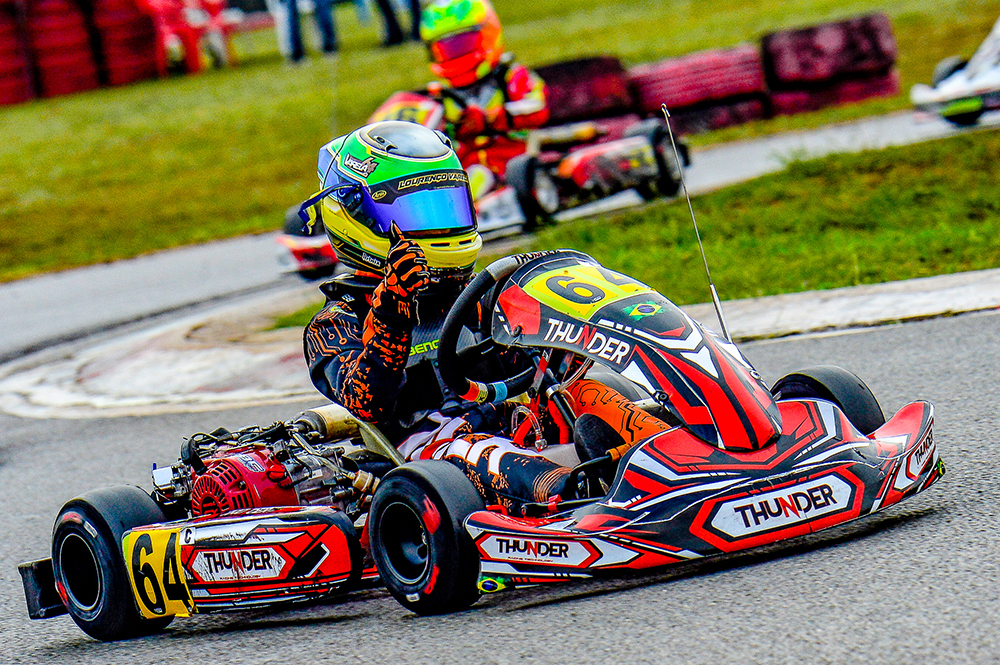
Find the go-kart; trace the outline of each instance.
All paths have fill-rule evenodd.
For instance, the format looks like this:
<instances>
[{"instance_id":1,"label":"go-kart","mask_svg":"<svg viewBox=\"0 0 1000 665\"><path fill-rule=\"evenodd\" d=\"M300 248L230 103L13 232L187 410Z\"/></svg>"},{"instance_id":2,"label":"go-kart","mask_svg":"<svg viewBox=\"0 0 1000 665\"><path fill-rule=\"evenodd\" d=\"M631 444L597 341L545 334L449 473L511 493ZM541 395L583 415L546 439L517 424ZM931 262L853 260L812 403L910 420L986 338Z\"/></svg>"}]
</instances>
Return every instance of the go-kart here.
<instances>
[{"instance_id":1,"label":"go-kart","mask_svg":"<svg viewBox=\"0 0 1000 665\"><path fill-rule=\"evenodd\" d=\"M298 214L300 206L296 205L286 210L282 233L277 236L277 240L285 248L279 253L278 260L286 272L295 272L306 281L327 278L335 272L339 259L326 234L322 224L315 224L311 228L304 225Z\"/></svg>"},{"instance_id":2,"label":"go-kart","mask_svg":"<svg viewBox=\"0 0 1000 665\"><path fill-rule=\"evenodd\" d=\"M505 164L504 175L485 184L475 195L479 231L485 234L515 228L530 230L547 221L557 212L633 188L645 199L675 195L681 187L664 120L654 119L640 120L634 117L610 121L590 120L520 132L493 133L483 137L482 145L456 146L464 165L469 168L468 158L483 149L493 161ZM446 129L442 101L446 97L464 108L469 102L452 90L430 85L425 91L395 93L372 114L368 121L397 120L409 121L442 131ZM680 148L685 165L689 164L688 149L681 143Z\"/></svg>"},{"instance_id":3,"label":"go-kart","mask_svg":"<svg viewBox=\"0 0 1000 665\"><path fill-rule=\"evenodd\" d=\"M487 504L460 468L444 460L405 461L373 426L356 421L337 405L310 410L287 422L193 435L183 444L178 464L154 469L151 494L133 486L94 490L66 503L55 521L52 558L20 564L30 617L45 618L67 612L86 633L101 640L117 639L159 630L175 617L329 597L378 578L401 604L420 615L455 611L473 604L480 595L514 587L659 566L741 550L817 531L874 513L929 487L945 473L932 435L933 407L924 401L911 402L886 421L875 397L858 377L840 368L822 365L785 376L769 389L734 344L699 325L658 292L577 252L564 250L518 255L490 264L462 293L447 316L436 351L441 377L456 394L480 403L525 394L537 430L533 444L546 456L570 468L564 490L545 499L515 496L517 510ZM585 440L563 388L584 375L601 380L670 427L631 446L611 427ZM473 359L508 354L513 347L530 360L528 367L499 380L483 384L464 376ZM493 312L486 337L471 344L463 325L485 300ZM547 447L539 432L556 431Z\"/></svg>"},{"instance_id":4,"label":"go-kart","mask_svg":"<svg viewBox=\"0 0 1000 665\"><path fill-rule=\"evenodd\" d=\"M935 67L931 85L917 84L911 88L911 100L917 111L937 114L949 122L961 126L974 126L984 112L1000 109L1000 19L969 61L955 55L943 60Z\"/></svg>"}]
</instances>

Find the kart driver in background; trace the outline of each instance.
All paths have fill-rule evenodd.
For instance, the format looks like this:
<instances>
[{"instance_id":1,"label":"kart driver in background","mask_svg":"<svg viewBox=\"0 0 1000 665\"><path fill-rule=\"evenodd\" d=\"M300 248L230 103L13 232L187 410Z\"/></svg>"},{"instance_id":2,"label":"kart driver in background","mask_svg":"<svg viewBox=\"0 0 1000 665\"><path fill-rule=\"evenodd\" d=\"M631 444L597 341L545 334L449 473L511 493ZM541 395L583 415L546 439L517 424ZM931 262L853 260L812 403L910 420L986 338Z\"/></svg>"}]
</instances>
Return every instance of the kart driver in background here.
<instances>
[{"instance_id":1,"label":"kart driver in background","mask_svg":"<svg viewBox=\"0 0 1000 665\"><path fill-rule=\"evenodd\" d=\"M457 154L470 176L472 192L476 199L491 190L497 178L503 179L508 160L526 151L526 143L515 135L517 131L541 127L549 119L545 83L524 65L514 62L512 54L504 52L502 30L498 16L488 0L436 0L426 7L421 15L420 34L429 49L431 72L442 81L428 87L429 92L441 99L451 136L458 141Z\"/></svg>"},{"instance_id":2,"label":"kart driver in background","mask_svg":"<svg viewBox=\"0 0 1000 665\"><path fill-rule=\"evenodd\" d=\"M460 466L488 502L511 508L524 501L547 501L563 492L569 469L546 459L531 448L518 446L502 434L509 429L515 403L475 404L458 399L442 382L436 369L437 341L447 312L471 277L481 246L467 176L445 135L412 123L390 121L369 125L332 141L320 150L318 169L322 190L301 206L314 223L322 223L340 259L350 270L320 287L328 300L304 330L304 350L311 378L318 390L362 420L375 423L406 459L445 459ZM581 379L568 387L578 419L574 437L579 443L581 424L597 417L617 432L633 431L635 442L667 428L666 424L642 411L618 393L591 379ZM511 350L498 371L510 374L526 362Z\"/></svg>"}]
</instances>

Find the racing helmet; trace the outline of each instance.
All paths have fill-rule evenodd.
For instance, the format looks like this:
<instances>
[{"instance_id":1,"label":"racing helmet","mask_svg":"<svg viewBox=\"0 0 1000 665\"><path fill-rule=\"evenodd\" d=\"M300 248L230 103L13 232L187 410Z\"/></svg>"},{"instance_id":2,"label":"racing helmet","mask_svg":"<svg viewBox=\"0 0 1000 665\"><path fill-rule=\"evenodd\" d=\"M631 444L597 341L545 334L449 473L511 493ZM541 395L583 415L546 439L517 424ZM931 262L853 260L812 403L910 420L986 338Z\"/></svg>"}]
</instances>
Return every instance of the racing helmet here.
<instances>
[{"instance_id":1,"label":"racing helmet","mask_svg":"<svg viewBox=\"0 0 1000 665\"><path fill-rule=\"evenodd\" d=\"M420 22L420 36L429 49L431 62L430 67L435 76L446 80L454 87L462 87L472 84L488 75L498 64L504 52L502 30L499 19L489 0L435 0L423 10Z\"/></svg>"},{"instance_id":2,"label":"racing helmet","mask_svg":"<svg viewBox=\"0 0 1000 665\"><path fill-rule=\"evenodd\" d=\"M391 245L390 230L393 223L397 225L403 237L415 241L421 248L426 258L432 286L464 286L472 273L482 244L467 176L447 137L441 133L410 122L386 121L367 125L332 141L320 149L317 172L323 188L302 205L300 214L315 223L321 220L339 259L348 267L358 271L381 274Z\"/></svg>"}]
</instances>

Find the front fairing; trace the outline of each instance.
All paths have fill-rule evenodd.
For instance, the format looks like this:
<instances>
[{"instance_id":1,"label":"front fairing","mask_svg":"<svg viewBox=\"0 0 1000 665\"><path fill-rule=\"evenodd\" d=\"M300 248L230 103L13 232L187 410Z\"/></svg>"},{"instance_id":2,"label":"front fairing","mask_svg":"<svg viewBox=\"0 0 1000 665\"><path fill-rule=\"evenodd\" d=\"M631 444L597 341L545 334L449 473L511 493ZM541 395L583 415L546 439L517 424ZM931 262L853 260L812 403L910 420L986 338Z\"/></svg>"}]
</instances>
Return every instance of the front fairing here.
<instances>
[{"instance_id":1,"label":"front fairing","mask_svg":"<svg viewBox=\"0 0 1000 665\"><path fill-rule=\"evenodd\" d=\"M499 296L493 319L493 338L503 345L564 349L589 358L616 371L651 393L680 420L691 433L712 446L730 450L757 450L776 440L781 430L781 415L769 391L734 345L705 330L666 298L639 281L603 267L587 255L565 250L530 262L513 274Z\"/></svg>"}]
</instances>

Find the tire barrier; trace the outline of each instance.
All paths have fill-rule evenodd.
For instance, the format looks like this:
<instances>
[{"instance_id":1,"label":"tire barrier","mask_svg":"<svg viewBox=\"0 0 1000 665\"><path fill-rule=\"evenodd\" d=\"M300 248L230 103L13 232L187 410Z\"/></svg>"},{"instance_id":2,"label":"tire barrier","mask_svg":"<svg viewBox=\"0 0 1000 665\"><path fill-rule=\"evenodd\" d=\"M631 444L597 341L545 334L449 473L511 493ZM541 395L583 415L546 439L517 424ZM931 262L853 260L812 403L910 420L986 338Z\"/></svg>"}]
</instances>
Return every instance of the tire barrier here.
<instances>
[{"instance_id":1,"label":"tire barrier","mask_svg":"<svg viewBox=\"0 0 1000 665\"><path fill-rule=\"evenodd\" d=\"M581 120L610 116L633 111L634 99L628 73L618 58L604 56L571 60L535 68L536 73L545 81L550 112L549 124L555 125Z\"/></svg>"},{"instance_id":2,"label":"tire barrier","mask_svg":"<svg viewBox=\"0 0 1000 665\"><path fill-rule=\"evenodd\" d=\"M787 115L818 110L830 106L858 102L871 97L892 96L900 93L900 77L897 70L880 76L842 80L822 89L814 88L773 92L770 99L773 113L777 115Z\"/></svg>"},{"instance_id":3,"label":"tire barrier","mask_svg":"<svg viewBox=\"0 0 1000 665\"><path fill-rule=\"evenodd\" d=\"M88 25L81 7L71 0L34 0L26 4L28 46L35 65L40 96L47 97L73 93L93 89L99 86L98 70L93 53Z\"/></svg>"},{"instance_id":4,"label":"tire barrier","mask_svg":"<svg viewBox=\"0 0 1000 665\"><path fill-rule=\"evenodd\" d=\"M20 30L17 8L13 3L0 2L0 105L14 104L29 100L34 97L32 84L31 63L27 49L27 45Z\"/></svg>"},{"instance_id":5,"label":"tire barrier","mask_svg":"<svg viewBox=\"0 0 1000 665\"><path fill-rule=\"evenodd\" d=\"M782 31L765 35L762 40L761 51L769 88L773 90L800 89L815 85L824 87L831 81L884 75L896 62L897 48L889 18L884 14L880 13L806 28Z\"/></svg>"},{"instance_id":6,"label":"tire barrier","mask_svg":"<svg viewBox=\"0 0 1000 665\"><path fill-rule=\"evenodd\" d=\"M636 91L640 110L647 115L659 113L661 104L666 104L670 109L681 108L757 94L763 94L766 90L760 50L751 45L744 45L733 49L706 51L692 54L679 58L639 65L629 70L629 77Z\"/></svg>"},{"instance_id":7,"label":"tire barrier","mask_svg":"<svg viewBox=\"0 0 1000 665\"><path fill-rule=\"evenodd\" d=\"M156 49L156 33L153 20L139 9L134 0L95 0L93 7L93 22L99 35L100 54L105 74L105 82L110 85L122 85L158 76Z\"/></svg>"}]
</instances>

